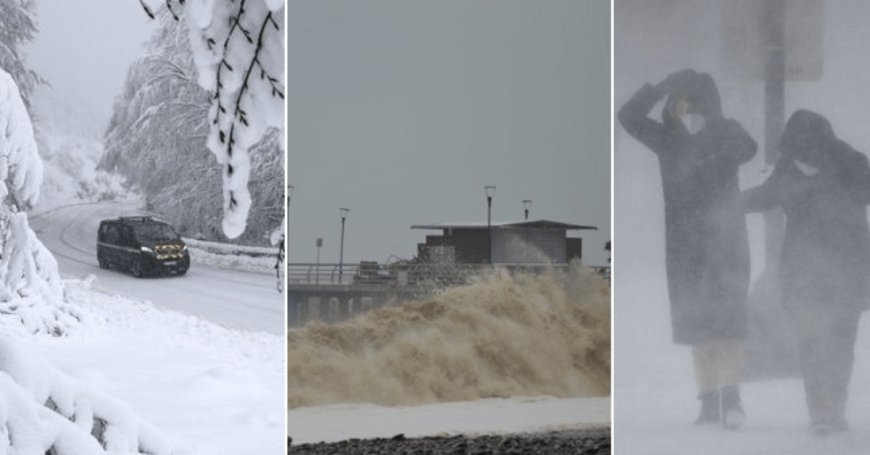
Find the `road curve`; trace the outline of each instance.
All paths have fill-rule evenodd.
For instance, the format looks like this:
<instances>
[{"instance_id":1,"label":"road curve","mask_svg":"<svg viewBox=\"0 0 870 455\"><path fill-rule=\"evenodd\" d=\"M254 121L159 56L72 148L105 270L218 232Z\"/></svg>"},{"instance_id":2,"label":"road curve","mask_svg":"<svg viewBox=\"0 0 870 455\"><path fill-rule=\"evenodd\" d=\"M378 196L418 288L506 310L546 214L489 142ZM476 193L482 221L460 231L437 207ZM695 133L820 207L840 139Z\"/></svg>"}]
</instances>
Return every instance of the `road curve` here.
<instances>
[{"instance_id":1,"label":"road curve","mask_svg":"<svg viewBox=\"0 0 870 455\"><path fill-rule=\"evenodd\" d=\"M63 278L81 278L91 274L97 276L95 286L108 292L136 300L149 301L159 307L181 312L207 320L229 328L284 335L284 299L276 289L274 275L220 269L194 263L185 277L135 278L123 272L99 269L96 258L96 236L100 220L130 214L121 203L109 201L67 205L30 215L30 224L39 238L57 259Z\"/></svg>"}]
</instances>

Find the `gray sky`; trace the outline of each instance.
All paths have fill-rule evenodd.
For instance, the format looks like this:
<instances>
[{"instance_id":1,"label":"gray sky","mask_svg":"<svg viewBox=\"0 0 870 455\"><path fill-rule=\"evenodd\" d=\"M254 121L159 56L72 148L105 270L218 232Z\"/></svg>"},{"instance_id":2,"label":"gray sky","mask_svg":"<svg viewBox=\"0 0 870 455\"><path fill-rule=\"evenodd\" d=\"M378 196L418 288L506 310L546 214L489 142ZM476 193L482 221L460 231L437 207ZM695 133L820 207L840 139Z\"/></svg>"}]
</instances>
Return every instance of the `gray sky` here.
<instances>
[{"instance_id":1,"label":"gray sky","mask_svg":"<svg viewBox=\"0 0 870 455\"><path fill-rule=\"evenodd\" d=\"M583 233L586 261L594 265L607 262L603 247L610 234L610 25L608 1L543 0L420 1L416 0L309 0L289 2L288 73L288 179L296 187L290 210L290 262L314 261L316 237L323 237L322 262L337 261L340 232L339 207L349 207L344 260L385 260L391 254L410 259L428 232L409 230L411 224L444 221L486 220L484 184L498 185L493 208L494 220L522 219L521 199L534 199L531 217L599 226L599 232Z\"/></svg>"},{"instance_id":2,"label":"gray sky","mask_svg":"<svg viewBox=\"0 0 870 455\"><path fill-rule=\"evenodd\" d=\"M35 105L38 117L65 132L77 132L90 137L101 137L107 124L115 97L120 93L129 64L143 53L143 42L148 38L154 27L136 0L38 0L37 4L39 33L27 52L27 60L30 66L50 83L51 87L41 87L38 92Z\"/></svg>"}]
</instances>

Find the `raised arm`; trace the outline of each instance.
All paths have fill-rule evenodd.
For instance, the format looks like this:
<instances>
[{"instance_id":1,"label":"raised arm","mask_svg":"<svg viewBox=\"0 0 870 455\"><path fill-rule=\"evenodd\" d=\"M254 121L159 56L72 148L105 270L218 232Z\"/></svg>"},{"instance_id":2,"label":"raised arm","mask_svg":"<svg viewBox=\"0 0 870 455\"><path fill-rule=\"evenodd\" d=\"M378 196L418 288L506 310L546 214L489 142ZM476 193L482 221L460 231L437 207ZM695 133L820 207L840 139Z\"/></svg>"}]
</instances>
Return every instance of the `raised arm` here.
<instances>
[{"instance_id":1,"label":"raised arm","mask_svg":"<svg viewBox=\"0 0 870 455\"><path fill-rule=\"evenodd\" d=\"M663 124L648 117L649 113L659 100L665 95L659 86L655 87L647 83L633 95L631 99L622 106L617 115L619 122L628 133L656 153L660 153L666 146L666 132Z\"/></svg>"}]
</instances>

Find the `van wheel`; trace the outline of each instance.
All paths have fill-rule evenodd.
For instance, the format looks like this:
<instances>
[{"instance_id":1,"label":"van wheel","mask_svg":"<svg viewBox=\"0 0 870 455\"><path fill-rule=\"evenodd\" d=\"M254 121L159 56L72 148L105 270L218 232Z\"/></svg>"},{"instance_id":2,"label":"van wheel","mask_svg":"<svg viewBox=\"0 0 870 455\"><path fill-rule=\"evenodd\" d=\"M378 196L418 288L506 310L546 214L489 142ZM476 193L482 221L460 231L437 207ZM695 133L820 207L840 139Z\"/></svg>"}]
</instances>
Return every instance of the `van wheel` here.
<instances>
[{"instance_id":1,"label":"van wheel","mask_svg":"<svg viewBox=\"0 0 870 455\"><path fill-rule=\"evenodd\" d=\"M133 276L137 278L141 278L143 275L141 261L136 260L138 261L133 262L131 269L131 272Z\"/></svg>"}]
</instances>

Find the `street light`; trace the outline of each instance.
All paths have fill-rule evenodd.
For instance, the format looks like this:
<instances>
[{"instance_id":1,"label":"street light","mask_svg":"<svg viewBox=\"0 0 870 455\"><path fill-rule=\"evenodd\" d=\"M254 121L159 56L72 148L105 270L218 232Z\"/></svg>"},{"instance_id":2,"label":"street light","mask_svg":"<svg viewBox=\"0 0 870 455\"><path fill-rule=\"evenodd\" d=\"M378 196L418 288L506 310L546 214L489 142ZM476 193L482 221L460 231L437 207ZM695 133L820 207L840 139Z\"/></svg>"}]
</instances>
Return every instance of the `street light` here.
<instances>
[{"instance_id":1,"label":"street light","mask_svg":"<svg viewBox=\"0 0 870 455\"><path fill-rule=\"evenodd\" d=\"M525 220L529 220L529 212L532 205L533 201L529 199L522 200L522 204L524 209Z\"/></svg>"},{"instance_id":2,"label":"street light","mask_svg":"<svg viewBox=\"0 0 870 455\"><path fill-rule=\"evenodd\" d=\"M496 187L497 186L487 185L485 189L487 200L488 209L487 216L487 227L491 229L491 216L492 200L495 193Z\"/></svg>"},{"instance_id":3,"label":"street light","mask_svg":"<svg viewBox=\"0 0 870 455\"><path fill-rule=\"evenodd\" d=\"M344 243L345 223L347 217L350 209L346 208L340 208L341 220L342 225L341 226L340 256L339 269L339 284L343 283L342 282L343 268L343 247Z\"/></svg>"}]
</instances>

